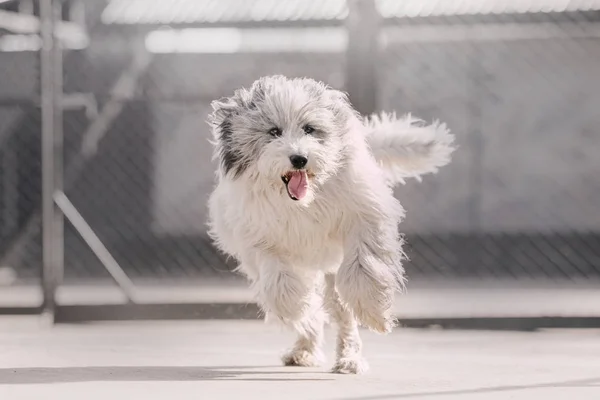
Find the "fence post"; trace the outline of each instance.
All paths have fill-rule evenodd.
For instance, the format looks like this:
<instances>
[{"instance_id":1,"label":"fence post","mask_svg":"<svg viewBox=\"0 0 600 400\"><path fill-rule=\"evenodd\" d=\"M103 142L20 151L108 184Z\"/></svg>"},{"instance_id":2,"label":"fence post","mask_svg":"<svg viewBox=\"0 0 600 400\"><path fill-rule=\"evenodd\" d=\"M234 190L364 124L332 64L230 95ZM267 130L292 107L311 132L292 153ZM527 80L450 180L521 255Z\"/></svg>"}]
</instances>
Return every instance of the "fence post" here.
<instances>
[{"instance_id":1,"label":"fence post","mask_svg":"<svg viewBox=\"0 0 600 400\"><path fill-rule=\"evenodd\" d=\"M42 233L43 259L42 280L44 301L43 306L44 313L53 321L56 307L56 291L62 280L64 268L64 225L62 213L54 202L53 196L55 191L62 190L63 136L62 105L63 86L62 67L62 51L60 42L56 39L55 24L56 19L61 17L62 8L60 0L40 0L40 31L42 40L41 59L41 100L42 122L41 136L42 144Z\"/></svg>"},{"instance_id":2,"label":"fence post","mask_svg":"<svg viewBox=\"0 0 600 400\"><path fill-rule=\"evenodd\" d=\"M376 7L374 0L347 0L349 14L347 20L348 40L346 72L346 89L352 103L357 110L364 115L370 114L377 111L378 81L377 70L379 51L379 34L381 22L381 16Z\"/></svg>"}]
</instances>

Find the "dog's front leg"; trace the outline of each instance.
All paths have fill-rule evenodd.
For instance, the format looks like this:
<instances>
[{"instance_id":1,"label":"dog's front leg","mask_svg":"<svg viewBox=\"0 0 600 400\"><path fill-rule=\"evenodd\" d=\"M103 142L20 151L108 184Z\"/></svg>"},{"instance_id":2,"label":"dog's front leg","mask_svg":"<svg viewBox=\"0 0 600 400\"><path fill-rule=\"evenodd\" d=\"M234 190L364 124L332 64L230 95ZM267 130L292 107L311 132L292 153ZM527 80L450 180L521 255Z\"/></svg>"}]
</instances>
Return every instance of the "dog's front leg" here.
<instances>
[{"instance_id":1,"label":"dog's front leg","mask_svg":"<svg viewBox=\"0 0 600 400\"><path fill-rule=\"evenodd\" d=\"M321 282L317 273L313 271L295 270L271 258L267 257L262 259L259 276L253 284L260 304L269 319L278 321L297 332L298 337L293 347L283 355L282 360L285 365L292 366L317 366L324 360L321 349L323 342L323 333L325 316L322 306Z\"/></svg>"},{"instance_id":2,"label":"dog's front leg","mask_svg":"<svg viewBox=\"0 0 600 400\"><path fill-rule=\"evenodd\" d=\"M307 308L310 307L310 301L312 285L312 276L308 274L303 274L286 265L282 262L271 257L262 257L259 269L259 276L253 283L254 290L261 305L264 311L269 313L281 320L287 322L291 322L299 320Z\"/></svg>"},{"instance_id":3,"label":"dog's front leg","mask_svg":"<svg viewBox=\"0 0 600 400\"><path fill-rule=\"evenodd\" d=\"M401 263L401 249L402 241L397 230L397 219L377 216L368 216L357 220L361 222L355 225L346 241L344 261L336 277L336 285L342 301L351 309L358 320L367 327L379 333L387 333L391 331L394 325L391 313L395 294L403 285L403 269Z\"/></svg>"}]
</instances>

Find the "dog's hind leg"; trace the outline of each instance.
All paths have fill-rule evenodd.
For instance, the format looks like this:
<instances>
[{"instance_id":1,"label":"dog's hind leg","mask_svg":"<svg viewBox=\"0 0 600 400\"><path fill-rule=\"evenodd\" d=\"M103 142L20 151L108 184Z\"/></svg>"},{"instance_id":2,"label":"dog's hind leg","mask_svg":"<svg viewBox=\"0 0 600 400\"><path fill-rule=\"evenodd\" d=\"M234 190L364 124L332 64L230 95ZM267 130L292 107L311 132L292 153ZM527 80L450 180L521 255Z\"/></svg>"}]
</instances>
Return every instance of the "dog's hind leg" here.
<instances>
[{"instance_id":1,"label":"dog's hind leg","mask_svg":"<svg viewBox=\"0 0 600 400\"><path fill-rule=\"evenodd\" d=\"M338 331L336 347L336 361L331 372L337 373L352 374L360 374L368 371L368 365L366 361L362 356L362 343L358 329L358 325L351 311L343 305L335 287L335 275L329 274L325 276L325 286L324 303L327 311L338 326Z\"/></svg>"},{"instance_id":2,"label":"dog's hind leg","mask_svg":"<svg viewBox=\"0 0 600 400\"><path fill-rule=\"evenodd\" d=\"M402 211L390 192L378 195L381 196L387 195L392 199L387 201L387 205L365 202L371 207L366 207L362 214L356 218L359 222L350 232L346 240L344 260L336 276L336 287L344 304L350 307L359 322L374 331L381 333L389 333L394 325L394 320L391 314L395 293L403 288L404 280L402 264L402 240L396 226ZM380 210L391 209L398 207L396 213L384 212L372 212L378 206Z\"/></svg>"}]
</instances>

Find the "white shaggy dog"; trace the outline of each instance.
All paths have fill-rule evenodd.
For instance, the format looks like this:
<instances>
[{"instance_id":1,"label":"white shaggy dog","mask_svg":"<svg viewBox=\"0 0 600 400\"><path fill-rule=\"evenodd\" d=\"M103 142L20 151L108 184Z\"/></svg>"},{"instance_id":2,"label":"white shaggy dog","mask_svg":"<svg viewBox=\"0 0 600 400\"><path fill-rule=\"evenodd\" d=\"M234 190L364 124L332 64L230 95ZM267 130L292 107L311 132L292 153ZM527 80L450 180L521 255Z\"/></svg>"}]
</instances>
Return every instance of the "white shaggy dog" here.
<instances>
[{"instance_id":1,"label":"white shaggy dog","mask_svg":"<svg viewBox=\"0 0 600 400\"><path fill-rule=\"evenodd\" d=\"M337 357L332 371L342 373L362 373L368 368L362 357L358 323L380 333L390 332L393 326L391 310L395 292L404 287L402 241L397 225L404 216L404 210L393 194L392 186L404 179L433 172L449 162L453 147L453 137L443 125L424 126L420 121L383 114L365 120L356 113L343 93L311 79L291 79L281 76L260 78L248 89L238 89L232 97L213 102L209 121L213 129L218 183L209 201L210 233L220 249L237 259L240 269L251 281L259 303L268 318L277 319L298 332L297 342L283 358L284 365L313 366L322 360L323 325L327 314L338 324Z\"/></svg>"}]
</instances>

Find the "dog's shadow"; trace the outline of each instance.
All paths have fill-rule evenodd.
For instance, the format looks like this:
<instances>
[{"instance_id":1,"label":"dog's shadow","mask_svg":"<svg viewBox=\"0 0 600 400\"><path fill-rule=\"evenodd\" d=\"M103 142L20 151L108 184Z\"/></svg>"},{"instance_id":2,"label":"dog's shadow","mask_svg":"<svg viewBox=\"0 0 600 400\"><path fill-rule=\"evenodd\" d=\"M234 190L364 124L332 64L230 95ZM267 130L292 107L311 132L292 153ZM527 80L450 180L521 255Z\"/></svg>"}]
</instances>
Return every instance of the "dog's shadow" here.
<instances>
[{"instance_id":1,"label":"dog's shadow","mask_svg":"<svg viewBox=\"0 0 600 400\"><path fill-rule=\"evenodd\" d=\"M165 366L95 366L93 367L51 367L29 368L0 368L0 385L13 384L37 384L60 383L150 381L170 381L174 382L191 381L223 380L262 381L327 381L333 379L313 376L306 378L306 374L318 375L320 371L291 368L284 370L278 367L235 367Z\"/></svg>"}]
</instances>

